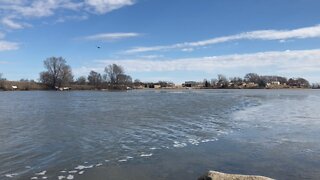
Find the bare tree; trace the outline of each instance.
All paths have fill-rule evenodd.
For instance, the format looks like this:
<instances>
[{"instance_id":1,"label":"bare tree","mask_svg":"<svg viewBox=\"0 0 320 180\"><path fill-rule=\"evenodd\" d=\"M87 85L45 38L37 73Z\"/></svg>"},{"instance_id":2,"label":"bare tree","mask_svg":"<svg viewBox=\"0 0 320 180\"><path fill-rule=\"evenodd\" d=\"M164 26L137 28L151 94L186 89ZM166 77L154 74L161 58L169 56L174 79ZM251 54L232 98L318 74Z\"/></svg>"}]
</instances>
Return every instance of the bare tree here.
<instances>
[{"instance_id":1,"label":"bare tree","mask_svg":"<svg viewBox=\"0 0 320 180\"><path fill-rule=\"evenodd\" d=\"M73 77L71 68L66 63L65 59L64 59L61 57L49 57L51 58L47 58L44 62L44 66L47 70L48 71L41 72L40 75L40 81L45 84L46 84L52 88L59 87L63 86L61 85L66 85L71 82L73 81Z\"/></svg>"},{"instance_id":2,"label":"bare tree","mask_svg":"<svg viewBox=\"0 0 320 180\"><path fill-rule=\"evenodd\" d=\"M2 89L4 86L4 81L7 79L3 78L3 75L4 74L0 73L0 88Z\"/></svg>"},{"instance_id":3,"label":"bare tree","mask_svg":"<svg viewBox=\"0 0 320 180\"><path fill-rule=\"evenodd\" d=\"M118 77L119 75L123 75L124 73L124 69L120 66L116 64L111 64L113 65L108 65L105 69L105 78L111 85L115 85L119 83L119 79Z\"/></svg>"},{"instance_id":4,"label":"bare tree","mask_svg":"<svg viewBox=\"0 0 320 180\"><path fill-rule=\"evenodd\" d=\"M225 75L219 74L218 75L218 86L222 88L224 88L228 87L228 84L229 82Z\"/></svg>"},{"instance_id":5,"label":"bare tree","mask_svg":"<svg viewBox=\"0 0 320 180\"><path fill-rule=\"evenodd\" d=\"M210 86L210 82L206 79L204 79L203 82L203 86L207 88Z\"/></svg>"},{"instance_id":6,"label":"bare tree","mask_svg":"<svg viewBox=\"0 0 320 180\"><path fill-rule=\"evenodd\" d=\"M218 80L214 78L213 79L212 78L210 82L213 87L215 87L217 84Z\"/></svg>"},{"instance_id":7,"label":"bare tree","mask_svg":"<svg viewBox=\"0 0 320 180\"><path fill-rule=\"evenodd\" d=\"M81 85L85 85L87 81L86 82L86 77L85 76L81 76L77 78L76 83L76 84Z\"/></svg>"},{"instance_id":8,"label":"bare tree","mask_svg":"<svg viewBox=\"0 0 320 180\"><path fill-rule=\"evenodd\" d=\"M257 83L257 85L260 81L260 76L258 74L254 73L249 73L245 75L244 79L246 82L250 82Z\"/></svg>"},{"instance_id":9,"label":"bare tree","mask_svg":"<svg viewBox=\"0 0 320 180\"><path fill-rule=\"evenodd\" d=\"M96 87L100 86L102 82L102 78L101 74L94 71L91 71L89 74L87 79L88 79L90 85L92 85Z\"/></svg>"},{"instance_id":10,"label":"bare tree","mask_svg":"<svg viewBox=\"0 0 320 180\"><path fill-rule=\"evenodd\" d=\"M117 77L117 83L120 85L124 85L128 86L132 85L132 80L131 76L124 74L119 74Z\"/></svg>"}]
</instances>

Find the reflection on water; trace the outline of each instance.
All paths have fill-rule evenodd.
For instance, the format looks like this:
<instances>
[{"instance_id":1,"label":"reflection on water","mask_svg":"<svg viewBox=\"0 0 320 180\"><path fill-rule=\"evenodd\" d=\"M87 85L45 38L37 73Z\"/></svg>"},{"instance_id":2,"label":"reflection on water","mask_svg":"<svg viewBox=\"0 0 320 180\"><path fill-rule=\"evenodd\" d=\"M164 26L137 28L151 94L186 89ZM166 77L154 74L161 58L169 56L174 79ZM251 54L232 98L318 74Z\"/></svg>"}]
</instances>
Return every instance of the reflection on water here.
<instances>
[{"instance_id":1,"label":"reflection on water","mask_svg":"<svg viewBox=\"0 0 320 180\"><path fill-rule=\"evenodd\" d=\"M320 96L317 91L304 91L277 90L273 91L261 90L204 90L192 91L139 91L117 92L0 92L0 176L8 179L21 177L38 178L72 179L85 173L87 169L103 166L107 163L125 163L136 158L152 158L154 152L163 149L179 148L217 140L220 136L225 136L235 130L242 130L253 127L257 129L256 133L248 134L244 141L270 146L279 143L313 143L314 147L305 149L301 148L302 152L319 152L320 142L314 138L318 135L320 119L318 111Z\"/></svg>"}]
</instances>

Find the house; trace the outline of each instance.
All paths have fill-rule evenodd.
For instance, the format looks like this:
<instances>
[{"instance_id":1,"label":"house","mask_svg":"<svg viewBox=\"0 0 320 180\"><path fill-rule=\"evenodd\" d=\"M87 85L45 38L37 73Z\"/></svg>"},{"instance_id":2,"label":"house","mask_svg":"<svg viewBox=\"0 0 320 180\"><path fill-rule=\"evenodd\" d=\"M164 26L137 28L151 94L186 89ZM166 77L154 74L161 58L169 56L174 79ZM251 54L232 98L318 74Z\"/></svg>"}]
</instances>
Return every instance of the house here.
<instances>
[{"instance_id":1,"label":"house","mask_svg":"<svg viewBox=\"0 0 320 180\"><path fill-rule=\"evenodd\" d=\"M181 85L184 87L195 87L199 84L197 82L193 81L187 81Z\"/></svg>"},{"instance_id":2,"label":"house","mask_svg":"<svg viewBox=\"0 0 320 180\"><path fill-rule=\"evenodd\" d=\"M255 88L259 87L259 85L253 82L250 82L246 83L244 87L247 88Z\"/></svg>"},{"instance_id":3,"label":"house","mask_svg":"<svg viewBox=\"0 0 320 180\"><path fill-rule=\"evenodd\" d=\"M154 87L156 89L160 89L161 87L161 85L157 84L155 84Z\"/></svg>"}]
</instances>

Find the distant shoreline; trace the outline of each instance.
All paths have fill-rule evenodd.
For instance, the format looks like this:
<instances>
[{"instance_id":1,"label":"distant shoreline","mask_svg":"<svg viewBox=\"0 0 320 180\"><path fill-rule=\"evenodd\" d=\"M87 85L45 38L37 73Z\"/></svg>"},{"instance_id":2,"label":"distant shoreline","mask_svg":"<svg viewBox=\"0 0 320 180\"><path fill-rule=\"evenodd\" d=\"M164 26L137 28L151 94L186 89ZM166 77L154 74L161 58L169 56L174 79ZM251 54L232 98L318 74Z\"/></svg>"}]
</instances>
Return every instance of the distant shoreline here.
<instances>
[{"instance_id":1,"label":"distant shoreline","mask_svg":"<svg viewBox=\"0 0 320 180\"><path fill-rule=\"evenodd\" d=\"M204 90L231 89L270 89L268 90L274 89L272 90L279 89L320 89L318 88L306 87L284 86L262 87L184 87L180 85L176 86L168 87L146 87L130 85L112 86L106 86L96 87L92 85L84 85L72 84L61 87L57 87L56 89L53 89L42 83L35 82L13 81L2 81L2 84L0 84L0 91L75 91L73 90L81 91L85 90L86 91L114 91L137 90Z\"/></svg>"}]
</instances>

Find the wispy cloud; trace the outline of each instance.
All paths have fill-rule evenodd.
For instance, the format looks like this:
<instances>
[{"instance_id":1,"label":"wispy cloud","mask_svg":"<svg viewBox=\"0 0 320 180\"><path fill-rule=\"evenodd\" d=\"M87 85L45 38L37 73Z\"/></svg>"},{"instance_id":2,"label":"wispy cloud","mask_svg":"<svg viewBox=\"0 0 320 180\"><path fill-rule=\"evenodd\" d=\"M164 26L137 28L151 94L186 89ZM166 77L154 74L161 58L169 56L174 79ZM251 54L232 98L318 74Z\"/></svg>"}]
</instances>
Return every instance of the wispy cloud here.
<instances>
[{"instance_id":1,"label":"wispy cloud","mask_svg":"<svg viewBox=\"0 0 320 180\"><path fill-rule=\"evenodd\" d=\"M131 33L107 33L97 34L89 36L84 37L83 39L88 40L93 40L97 41L95 40L102 41L112 41L124 39L129 38L140 36L142 34L135 33L129 32Z\"/></svg>"},{"instance_id":2,"label":"wispy cloud","mask_svg":"<svg viewBox=\"0 0 320 180\"><path fill-rule=\"evenodd\" d=\"M6 51L15 50L19 49L19 44L15 42L10 42L3 39L4 37L5 39L5 34L1 32L0 33L0 51Z\"/></svg>"},{"instance_id":3,"label":"wispy cloud","mask_svg":"<svg viewBox=\"0 0 320 180\"><path fill-rule=\"evenodd\" d=\"M94 12L101 14L103 14L120 8L124 6L127 6L132 5L136 2L133 0L85 0L85 4L89 6L89 8L94 10Z\"/></svg>"},{"instance_id":4,"label":"wispy cloud","mask_svg":"<svg viewBox=\"0 0 320 180\"><path fill-rule=\"evenodd\" d=\"M3 19L2 17L1 23L7 27L11 29L22 29L26 27L30 27L32 25L25 23L21 23L14 21L9 17L4 17Z\"/></svg>"},{"instance_id":5,"label":"wispy cloud","mask_svg":"<svg viewBox=\"0 0 320 180\"><path fill-rule=\"evenodd\" d=\"M52 23L60 23L72 20L85 20L89 18L90 14L104 14L120 8L126 6L132 5L136 2L133 0L0 0L0 28L4 30L11 30L22 29L33 25L29 23L31 19L37 19L55 16L59 17ZM19 44L17 43L3 40L4 34L0 33L0 51L15 50L19 48ZM112 34L105 36L107 34L100 34L100 36L92 36L91 39L97 38L101 38L101 40L108 40L106 39L114 40L136 36L137 34L129 34ZM65 13L66 10L69 13Z\"/></svg>"},{"instance_id":6,"label":"wispy cloud","mask_svg":"<svg viewBox=\"0 0 320 180\"><path fill-rule=\"evenodd\" d=\"M103 67L109 64L115 63L124 67L129 72L156 72L193 71L211 73L240 72L239 70L247 69L250 70L255 70L255 72L263 71L266 69L271 69L273 74L286 74L294 76L294 72L303 73L320 72L320 49L315 49L312 50L277 51L263 52L248 54L238 54L219 56L204 57L180 59L161 60L139 59L121 59L113 60L115 59L98 60L96 66L88 67L85 66L77 69L74 71L82 74L80 75L85 75L92 69L103 71Z\"/></svg>"},{"instance_id":7,"label":"wispy cloud","mask_svg":"<svg viewBox=\"0 0 320 180\"><path fill-rule=\"evenodd\" d=\"M0 40L0 51L4 51L15 50L19 49L19 45L18 43L5 41Z\"/></svg>"},{"instance_id":8,"label":"wispy cloud","mask_svg":"<svg viewBox=\"0 0 320 180\"><path fill-rule=\"evenodd\" d=\"M132 0L10 0L0 0L0 17L2 20L2 24L9 28L16 29L20 29L26 27L16 21L27 21L31 18L42 18L52 16L58 14L63 15L62 11L68 11L74 14L73 17L84 17L84 13L99 14L104 14L123 7L126 6L132 5L136 2ZM60 18L59 17L60 21L64 20L78 20L78 18L70 18L66 17L64 18Z\"/></svg>"},{"instance_id":9,"label":"wispy cloud","mask_svg":"<svg viewBox=\"0 0 320 180\"><path fill-rule=\"evenodd\" d=\"M203 47L205 46L228 42L232 41L247 40L280 40L282 43L286 40L297 39L316 38L320 38L320 24L315 26L307 27L289 30L262 30L246 32L238 34L227 36L218 37L200 41L190 42L179 43L170 45L160 46L138 47L124 51L127 53L131 53L148 52L152 51L171 50L178 49L184 51L191 51L195 48Z\"/></svg>"},{"instance_id":10,"label":"wispy cloud","mask_svg":"<svg viewBox=\"0 0 320 180\"><path fill-rule=\"evenodd\" d=\"M78 15L66 16L60 17L54 22L57 23L62 23L68 21L79 21L86 20L90 17L89 16L84 14L82 15Z\"/></svg>"}]
</instances>

